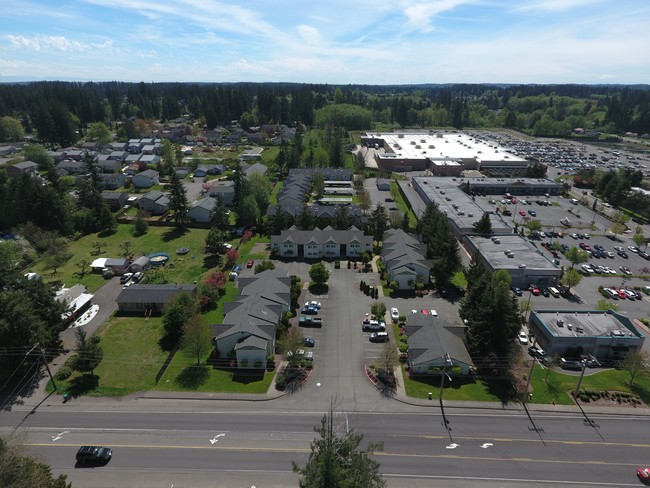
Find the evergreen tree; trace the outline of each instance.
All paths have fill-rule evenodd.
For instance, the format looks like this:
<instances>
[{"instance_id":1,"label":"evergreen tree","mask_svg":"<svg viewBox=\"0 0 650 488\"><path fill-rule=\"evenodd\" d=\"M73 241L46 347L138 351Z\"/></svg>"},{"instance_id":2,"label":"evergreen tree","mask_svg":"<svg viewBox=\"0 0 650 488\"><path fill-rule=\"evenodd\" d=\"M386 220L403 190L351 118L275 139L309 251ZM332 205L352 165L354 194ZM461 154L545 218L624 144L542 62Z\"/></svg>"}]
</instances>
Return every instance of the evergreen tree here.
<instances>
[{"instance_id":1,"label":"evergreen tree","mask_svg":"<svg viewBox=\"0 0 650 488\"><path fill-rule=\"evenodd\" d=\"M230 215L221 195L218 195L215 200L215 205L211 212L211 226L216 228L222 231L227 231L230 227Z\"/></svg>"},{"instance_id":2,"label":"evergreen tree","mask_svg":"<svg viewBox=\"0 0 650 488\"><path fill-rule=\"evenodd\" d=\"M206 249L213 254L217 254L221 252L223 247L224 242L224 236L222 231L216 227L211 227L206 237L205 244Z\"/></svg>"},{"instance_id":3,"label":"evergreen tree","mask_svg":"<svg viewBox=\"0 0 650 488\"><path fill-rule=\"evenodd\" d=\"M339 205L337 209L335 214L334 225L333 227L338 230L346 230L350 228L351 222L350 215L349 217L348 209L346 205Z\"/></svg>"},{"instance_id":4,"label":"evergreen tree","mask_svg":"<svg viewBox=\"0 0 650 488\"><path fill-rule=\"evenodd\" d=\"M257 225L260 218L260 210L253 195L246 195L237 207L237 225L243 226L250 225Z\"/></svg>"},{"instance_id":5,"label":"evergreen tree","mask_svg":"<svg viewBox=\"0 0 650 488\"><path fill-rule=\"evenodd\" d=\"M388 218L385 212L385 208L379 203L372 212L368 223L369 229L372 234L375 241L379 242L383 241L383 235L387 228L388 222Z\"/></svg>"},{"instance_id":6,"label":"evergreen tree","mask_svg":"<svg viewBox=\"0 0 650 488\"><path fill-rule=\"evenodd\" d=\"M134 236L138 237L143 235L147 233L148 228L148 224L144 217L143 213L141 211L137 211L136 220L134 226Z\"/></svg>"},{"instance_id":7,"label":"evergreen tree","mask_svg":"<svg viewBox=\"0 0 650 488\"><path fill-rule=\"evenodd\" d=\"M171 186L170 191L170 209L173 213L173 217L177 228L185 228L188 219L189 205L186 193L186 190L176 173L172 171L170 181Z\"/></svg>"},{"instance_id":8,"label":"evergreen tree","mask_svg":"<svg viewBox=\"0 0 650 488\"><path fill-rule=\"evenodd\" d=\"M314 214L310 207L305 203L302 208L301 212L297 216L295 224L299 229L304 230L311 230L315 228L316 224L316 219Z\"/></svg>"},{"instance_id":9,"label":"evergreen tree","mask_svg":"<svg viewBox=\"0 0 650 488\"><path fill-rule=\"evenodd\" d=\"M293 461L293 471L301 476L299 483L299 488L354 488L358 487L371 488L384 488L386 484L379 471L379 464L369 456L374 452L383 449L383 443L371 443L362 451L359 446L364 437L351 431L337 432L333 411L331 408L329 414L324 415L321 421L320 427L314 429L318 436L311 442L311 452L305 466L301 468Z\"/></svg>"},{"instance_id":10,"label":"evergreen tree","mask_svg":"<svg viewBox=\"0 0 650 488\"><path fill-rule=\"evenodd\" d=\"M99 336L94 336L88 339L85 331L81 328L77 328L75 332L76 338L76 344L75 349L77 355L74 362L74 368L81 372L90 371L93 376L94 374L94 370L99 364L103 358L103 350L100 344L100 340Z\"/></svg>"},{"instance_id":11,"label":"evergreen tree","mask_svg":"<svg viewBox=\"0 0 650 488\"><path fill-rule=\"evenodd\" d=\"M492 234L492 227L490 219L488 212L484 212L482 216L473 226L476 233L480 235L488 235Z\"/></svg>"},{"instance_id":12,"label":"evergreen tree","mask_svg":"<svg viewBox=\"0 0 650 488\"><path fill-rule=\"evenodd\" d=\"M401 229L405 232L409 233L411 229L410 228L410 220L408 212L405 212L403 215L401 225Z\"/></svg>"},{"instance_id":13,"label":"evergreen tree","mask_svg":"<svg viewBox=\"0 0 650 488\"><path fill-rule=\"evenodd\" d=\"M233 173L234 188L233 205L234 208L238 208L240 204L244 198L247 194L247 183L243 171L239 162L237 162L234 168Z\"/></svg>"}]
</instances>

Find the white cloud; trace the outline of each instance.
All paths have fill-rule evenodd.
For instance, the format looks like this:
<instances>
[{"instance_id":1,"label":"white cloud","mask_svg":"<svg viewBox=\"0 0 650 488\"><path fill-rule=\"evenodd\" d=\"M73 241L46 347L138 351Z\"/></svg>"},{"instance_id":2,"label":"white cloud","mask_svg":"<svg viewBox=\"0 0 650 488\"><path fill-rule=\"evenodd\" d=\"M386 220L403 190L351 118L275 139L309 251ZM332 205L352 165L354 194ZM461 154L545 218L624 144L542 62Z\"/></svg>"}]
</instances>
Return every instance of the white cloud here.
<instances>
[{"instance_id":1,"label":"white cloud","mask_svg":"<svg viewBox=\"0 0 650 488\"><path fill-rule=\"evenodd\" d=\"M403 13L407 18L410 26L416 30L427 32L433 29L431 23L434 17L444 12L452 10L458 6L463 4L472 3L467 0L433 0L426 2L419 2L415 3L408 1L403 9Z\"/></svg>"},{"instance_id":2,"label":"white cloud","mask_svg":"<svg viewBox=\"0 0 650 488\"><path fill-rule=\"evenodd\" d=\"M513 10L518 11L539 11L560 12L570 10L576 8L580 8L595 4L601 3L605 0L535 0L531 1L523 2L522 5L515 6Z\"/></svg>"},{"instance_id":3,"label":"white cloud","mask_svg":"<svg viewBox=\"0 0 650 488\"><path fill-rule=\"evenodd\" d=\"M318 30L312 26L306 25L298 25L297 29L301 38L306 42L310 44L322 44L322 39Z\"/></svg>"},{"instance_id":4,"label":"white cloud","mask_svg":"<svg viewBox=\"0 0 650 488\"><path fill-rule=\"evenodd\" d=\"M113 45L113 40L107 40L101 43L84 43L69 39L63 36L48 36L40 34L32 37L9 35L5 36L9 41L13 47L20 49L38 51L54 50L62 52L74 52L103 51L110 50Z\"/></svg>"}]
</instances>

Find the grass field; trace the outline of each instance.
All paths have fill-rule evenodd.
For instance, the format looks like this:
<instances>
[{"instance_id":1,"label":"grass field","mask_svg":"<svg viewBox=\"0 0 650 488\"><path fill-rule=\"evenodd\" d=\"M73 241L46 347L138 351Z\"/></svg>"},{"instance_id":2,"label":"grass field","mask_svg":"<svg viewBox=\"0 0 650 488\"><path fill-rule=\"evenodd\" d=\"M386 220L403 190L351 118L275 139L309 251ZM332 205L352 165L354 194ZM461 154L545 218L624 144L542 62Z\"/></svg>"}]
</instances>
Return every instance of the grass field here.
<instances>
[{"instance_id":1,"label":"grass field","mask_svg":"<svg viewBox=\"0 0 650 488\"><path fill-rule=\"evenodd\" d=\"M175 356L170 365L157 386L156 390L173 391L222 392L227 393L250 393L261 394L266 393L273 379L275 372L260 371L259 373L251 373L250 370L237 374L228 371L207 366L196 367L195 359L187 356L180 350Z\"/></svg>"},{"instance_id":2,"label":"grass field","mask_svg":"<svg viewBox=\"0 0 650 488\"><path fill-rule=\"evenodd\" d=\"M557 371L545 369L538 365L534 369L531 381L531 391L533 395L532 403L550 404L553 400L557 404L574 404L573 399L568 394L576 388L578 380L578 375L570 375ZM591 374L592 370L588 370L581 383L581 390L601 390L636 393L645 403L650 404L650 376L637 376L633 388L629 384L629 373L621 370L607 370ZM547 382L545 380L548 371Z\"/></svg>"},{"instance_id":3,"label":"grass field","mask_svg":"<svg viewBox=\"0 0 650 488\"><path fill-rule=\"evenodd\" d=\"M451 381L445 381L445 387L443 393L443 398L447 400L501 402L498 396L491 392L489 386L484 382L479 379L475 382L465 382L454 379ZM402 364L402 370L406 392L409 397L427 399L430 391L433 399L437 399L440 394L440 377L433 377L420 382L409 378L404 366Z\"/></svg>"},{"instance_id":4,"label":"grass field","mask_svg":"<svg viewBox=\"0 0 650 488\"><path fill-rule=\"evenodd\" d=\"M109 257L118 258L124 256L124 249L119 245L128 240L131 244L129 252L135 256L146 255L160 251L169 253L171 257L170 263L165 267L165 275L169 282L188 283L201 279L204 274L213 264L211 257L203 252L204 242L208 231L204 229L189 229L182 233L171 227L158 227L150 226L146 234L138 237L133 236L133 226L128 224L119 224L116 233L106 236L95 234L88 235L69 243L69 251L73 257L60 268L57 275L52 276L41 260L30 269L39 273L48 281L58 281L68 286L78 283L84 284L91 293L106 282L100 274L90 274L89 264L98 257ZM176 248L189 247L191 252L181 258L176 256ZM87 273L80 278L78 265L84 259L87 263ZM97 240L103 244L101 254L96 254L92 244Z\"/></svg>"},{"instance_id":5,"label":"grass field","mask_svg":"<svg viewBox=\"0 0 650 488\"><path fill-rule=\"evenodd\" d=\"M67 381L59 381L59 392L70 391L73 395L104 396L123 396L137 391L154 389L156 375L169 354L159 348L158 342L162 334L162 318L154 317L147 319L131 316L125 317L113 316L110 320L103 324L97 332L101 339L104 357L94 372L94 379L90 374L82 375L76 371Z\"/></svg>"},{"instance_id":6,"label":"grass field","mask_svg":"<svg viewBox=\"0 0 650 488\"><path fill-rule=\"evenodd\" d=\"M412 210L408 206L404 200L403 196L399 190L397 182L391 180L391 195L395 201L395 206L403 213L408 213L409 217L409 224L412 229L414 229L417 223L417 220Z\"/></svg>"}]
</instances>

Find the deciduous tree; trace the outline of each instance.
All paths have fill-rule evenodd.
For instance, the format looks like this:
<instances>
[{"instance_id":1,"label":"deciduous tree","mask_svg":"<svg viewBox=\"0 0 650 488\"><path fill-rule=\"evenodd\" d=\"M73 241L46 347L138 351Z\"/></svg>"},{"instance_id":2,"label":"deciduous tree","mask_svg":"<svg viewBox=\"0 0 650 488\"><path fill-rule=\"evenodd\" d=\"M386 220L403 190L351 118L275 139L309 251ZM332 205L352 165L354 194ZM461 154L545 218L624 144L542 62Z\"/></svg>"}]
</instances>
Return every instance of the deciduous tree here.
<instances>
[{"instance_id":1,"label":"deciduous tree","mask_svg":"<svg viewBox=\"0 0 650 488\"><path fill-rule=\"evenodd\" d=\"M329 278L329 272L326 267L323 263L317 263L312 265L309 272L309 276L313 282L319 284L323 284L327 282Z\"/></svg>"},{"instance_id":2,"label":"deciduous tree","mask_svg":"<svg viewBox=\"0 0 650 488\"><path fill-rule=\"evenodd\" d=\"M640 351L636 352L632 352L627 355L619 367L630 374L630 386L634 385L634 380L638 375L647 373L650 369L649 355L644 351Z\"/></svg>"},{"instance_id":3,"label":"deciduous tree","mask_svg":"<svg viewBox=\"0 0 650 488\"><path fill-rule=\"evenodd\" d=\"M194 315L187 321L183 327L181 346L182 350L188 355L196 358L197 365L200 365L203 358L212 348L211 333L210 328L203 320L202 316L198 315Z\"/></svg>"}]
</instances>

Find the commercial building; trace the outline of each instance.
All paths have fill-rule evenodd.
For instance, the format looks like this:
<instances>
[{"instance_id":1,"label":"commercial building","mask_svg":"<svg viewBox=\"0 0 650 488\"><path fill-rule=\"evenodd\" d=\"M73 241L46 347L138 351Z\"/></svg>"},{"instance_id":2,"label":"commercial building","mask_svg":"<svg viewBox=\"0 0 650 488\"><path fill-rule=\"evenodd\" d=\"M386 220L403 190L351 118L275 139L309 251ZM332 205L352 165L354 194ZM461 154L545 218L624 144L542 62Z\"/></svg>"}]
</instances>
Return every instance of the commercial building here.
<instances>
[{"instance_id":1,"label":"commercial building","mask_svg":"<svg viewBox=\"0 0 650 488\"><path fill-rule=\"evenodd\" d=\"M433 202L437 204L439 209L448 216L450 225L458 237L476 232L473 225L482 217L484 211L475 201L460 188L461 180L455 178L433 177L413 177L412 182L413 187L426 205ZM512 228L498 215L490 213L490 220L494 234L512 234Z\"/></svg>"},{"instance_id":2,"label":"commercial building","mask_svg":"<svg viewBox=\"0 0 650 488\"><path fill-rule=\"evenodd\" d=\"M581 355L592 355L599 361L622 360L628 354L640 351L646 338L634 325L630 319L614 311L554 310L535 310L530 313L529 327L532 334L536 339L537 345L542 348L551 356L570 357L575 358Z\"/></svg>"},{"instance_id":3,"label":"commercial building","mask_svg":"<svg viewBox=\"0 0 650 488\"><path fill-rule=\"evenodd\" d=\"M391 171L421 171L429 169L451 174L464 170L503 169L512 172L525 171L529 164L527 160L519 157L493 142L485 142L463 133L447 133L432 131L423 132L368 133L360 139L363 144L384 150L375 152L375 159L379 169Z\"/></svg>"},{"instance_id":4,"label":"commercial building","mask_svg":"<svg viewBox=\"0 0 650 488\"><path fill-rule=\"evenodd\" d=\"M489 237L472 235L465 237L468 252L473 256L478 256L488 271L493 272L500 270L506 270L512 278L511 284L515 287L526 288L531 284L542 286L551 286L557 283L561 274L561 269L555 265L539 250L531 242L517 234L511 234Z\"/></svg>"}]
</instances>

